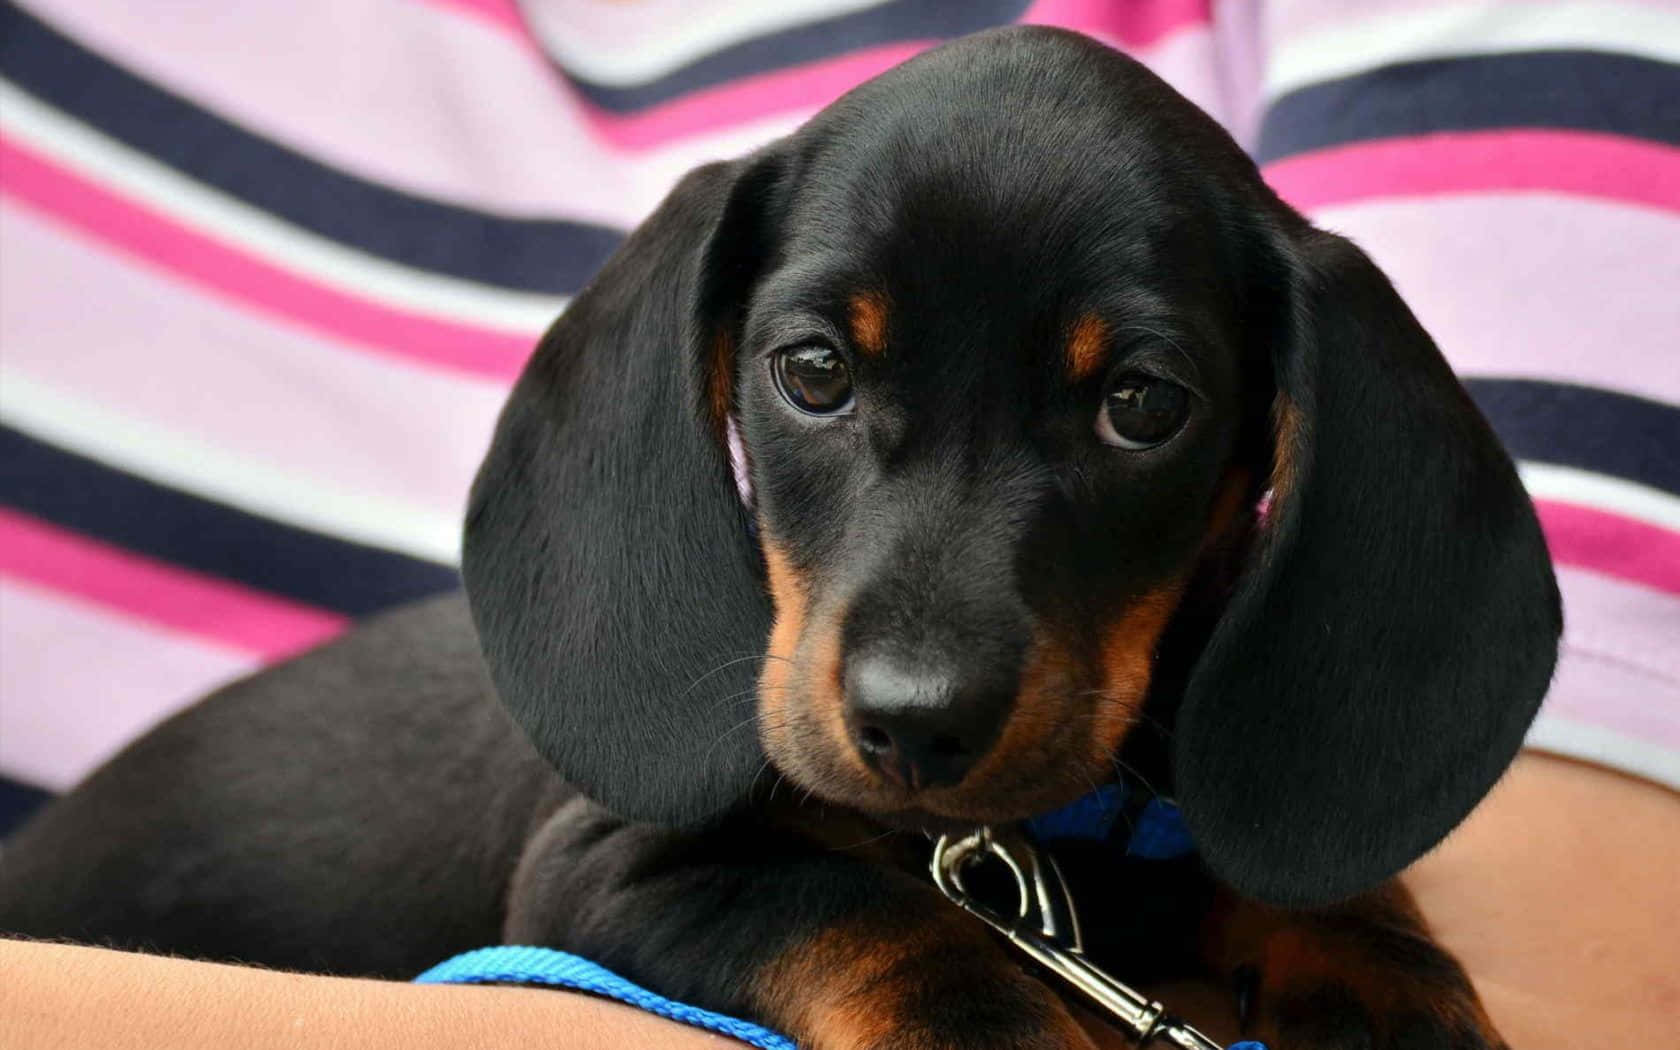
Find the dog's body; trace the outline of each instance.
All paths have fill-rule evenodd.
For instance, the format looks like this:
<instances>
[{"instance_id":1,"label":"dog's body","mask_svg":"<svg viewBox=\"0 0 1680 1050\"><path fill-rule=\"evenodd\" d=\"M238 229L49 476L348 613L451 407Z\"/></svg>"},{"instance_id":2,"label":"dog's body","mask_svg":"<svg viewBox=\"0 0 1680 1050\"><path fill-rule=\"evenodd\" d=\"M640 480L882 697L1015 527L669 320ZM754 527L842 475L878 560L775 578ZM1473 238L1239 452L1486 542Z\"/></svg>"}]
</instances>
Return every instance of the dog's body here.
<instances>
[{"instance_id":1,"label":"dog's body","mask_svg":"<svg viewBox=\"0 0 1680 1050\"><path fill-rule=\"evenodd\" d=\"M468 595L395 614L324 650L226 690L139 742L7 844L0 880L0 929L333 972L407 976L455 951L502 939L572 949L674 997L764 1020L816 1048L1086 1046L1059 999L922 879L929 830L1017 820L1064 804L1124 769L1182 802L1200 857L1139 863L1096 846L1065 855L1096 958L1127 977L1188 973L1242 982L1251 1027L1288 1047L1497 1046L1468 982L1389 878L1459 821L1509 761L1549 679L1559 615L1543 541L1512 467L1427 338L1366 258L1278 203L1224 133L1134 63L1068 33L1014 29L947 46L857 89L787 140L688 177L548 334L511 399L474 493L463 562Z\"/></svg>"}]
</instances>

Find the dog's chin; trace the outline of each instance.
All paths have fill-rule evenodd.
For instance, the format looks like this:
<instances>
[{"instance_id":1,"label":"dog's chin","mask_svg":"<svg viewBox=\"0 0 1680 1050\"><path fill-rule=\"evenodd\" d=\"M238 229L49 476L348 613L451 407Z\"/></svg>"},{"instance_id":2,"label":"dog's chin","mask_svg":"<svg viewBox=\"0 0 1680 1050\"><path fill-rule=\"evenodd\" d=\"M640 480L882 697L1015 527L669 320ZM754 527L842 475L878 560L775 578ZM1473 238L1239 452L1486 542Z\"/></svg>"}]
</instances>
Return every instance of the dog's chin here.
<instances>
[{"instance_id":1,"label":"dog's chin","mask_svg":"<svg viewBox=\"0 0 1680 1050\"><path fill-rule=\"evenodd\" d=\"M982 825L1001 825L1025 820L1064 806L1091 790L1090 785L1045 788L1006 799L978 784L971 787L964 784L928 790L909 790L884 782L861 777L851 771L826 771L812 776L815 771L780 769L785 780L795 788L834 805L857 811L884 825L901 830L923 832L933 835L964 832Z\"/></svg>"}]
</instances>

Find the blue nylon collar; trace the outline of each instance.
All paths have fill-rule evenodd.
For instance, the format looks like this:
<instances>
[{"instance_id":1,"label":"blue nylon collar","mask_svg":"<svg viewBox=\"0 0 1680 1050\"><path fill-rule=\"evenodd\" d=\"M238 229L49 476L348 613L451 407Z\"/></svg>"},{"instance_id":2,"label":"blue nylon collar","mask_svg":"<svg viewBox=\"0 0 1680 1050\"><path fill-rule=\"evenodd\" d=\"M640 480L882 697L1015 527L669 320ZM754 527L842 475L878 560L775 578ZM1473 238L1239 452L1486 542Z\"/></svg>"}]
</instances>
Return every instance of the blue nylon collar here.
<instances>
[{"instance_id":1,"label":"blue nylon collar","mask_svg":"<svg viewBox=\"0 0 1680 1050\"><path fill-rule=\"evenodd\" d=\"M1196 850L1177 804L1157 796L1148 798L1131 817L1129 831L1121 843L1114 828L1126 814L1131 795L1125 783L1114 783L1100 788L1059 809L1035 817L1026 822L1029 832L1037 842L1048 845L1060 840L1111 841L1124 846L1125 856L1154 860L1166 860L1187 856Z\"/></svg>"}]
</instances>

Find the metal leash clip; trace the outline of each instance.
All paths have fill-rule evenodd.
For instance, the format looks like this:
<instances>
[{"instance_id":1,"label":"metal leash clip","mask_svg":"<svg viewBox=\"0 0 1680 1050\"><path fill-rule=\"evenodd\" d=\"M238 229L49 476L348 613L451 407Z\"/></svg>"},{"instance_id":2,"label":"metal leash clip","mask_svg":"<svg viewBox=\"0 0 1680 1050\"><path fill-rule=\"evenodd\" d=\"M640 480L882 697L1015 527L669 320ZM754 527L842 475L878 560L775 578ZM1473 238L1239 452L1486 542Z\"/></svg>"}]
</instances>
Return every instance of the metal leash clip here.
<instances>
[{"instance_id":1,"label":"metal leash clip","mask_svg":"<svg viewBox=\"0 0 1680 1050\"><path fill-rule=\"evenodd\" d=\"M1000 932L1029 957L1071 985L1097 1006L1118 1020L1141 1047L1160 1039L1184 1050L1224 1050L1220 1045L1193 1028L1167 1015L1162 1004L1150 999L1096 967L1084 956L1082 937L1067 885L1052 859L1040 853L1021 831L985 827L961 837L943 836L936 843L931 864L933 880L947 898ZM963 873L990 858L1000 862L1014 878L1020 902L1017 912L1009 915L978 899L964 887Z\"/></svg>"}]
</instances>

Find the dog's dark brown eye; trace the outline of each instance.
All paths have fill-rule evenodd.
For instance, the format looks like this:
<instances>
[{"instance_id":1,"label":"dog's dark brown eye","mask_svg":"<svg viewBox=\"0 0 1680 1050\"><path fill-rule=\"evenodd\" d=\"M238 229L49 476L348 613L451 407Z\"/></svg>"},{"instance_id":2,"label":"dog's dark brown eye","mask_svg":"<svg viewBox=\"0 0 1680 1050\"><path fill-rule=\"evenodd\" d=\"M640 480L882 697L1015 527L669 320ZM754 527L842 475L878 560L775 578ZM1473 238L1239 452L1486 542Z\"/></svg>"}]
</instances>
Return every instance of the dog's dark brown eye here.
<instances>
[{"instance_id":1,"label":"dog's dark brown eye","mask_svg":"<svg viewBox=\"0 0 1680 1050\"><path fill-rule=\"evenodd\" d=\"M832 415L849 411L853 404L852 382L845 360L836 350L819 345L804 345L781 351L775 357L774 372L780 392L793 405L807 414Z\"/></svg>"},{"instance_id":2,"label":"dog's dark brown eye","mask_svg":"<svg viewBox=\"0 0 1680 1050\"><path fill-rule=\"evenodd\" d=\"M1176 383L1140 373L1128 373L1115 380L1107 392L1097 423L1098 437L1107 444L1130 450L1141 450L1161 444L1181 428L1188 414L1190 405L1188 392Z\"/></svg>"}]
</instances>

